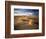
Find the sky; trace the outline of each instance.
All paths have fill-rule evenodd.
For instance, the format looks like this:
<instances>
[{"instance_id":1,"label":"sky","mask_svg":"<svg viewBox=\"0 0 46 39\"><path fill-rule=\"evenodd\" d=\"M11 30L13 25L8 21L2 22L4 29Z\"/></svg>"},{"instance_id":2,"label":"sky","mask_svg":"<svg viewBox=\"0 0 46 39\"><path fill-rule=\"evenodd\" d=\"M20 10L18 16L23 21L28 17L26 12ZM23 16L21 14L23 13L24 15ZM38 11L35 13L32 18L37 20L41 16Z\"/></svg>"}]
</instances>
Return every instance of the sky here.
<instances>
[{"instance_id":1,"label":"sky","mask_svg":"<svg viewBox=\"0 0 46 39\"><path fill-rule=\"evenodd\" d=\"M14 13L17 14L25 14L30 15L34 15L38 16L39 14L39 9L18 9L14 8Z\"/></svg>"}]
</instances>

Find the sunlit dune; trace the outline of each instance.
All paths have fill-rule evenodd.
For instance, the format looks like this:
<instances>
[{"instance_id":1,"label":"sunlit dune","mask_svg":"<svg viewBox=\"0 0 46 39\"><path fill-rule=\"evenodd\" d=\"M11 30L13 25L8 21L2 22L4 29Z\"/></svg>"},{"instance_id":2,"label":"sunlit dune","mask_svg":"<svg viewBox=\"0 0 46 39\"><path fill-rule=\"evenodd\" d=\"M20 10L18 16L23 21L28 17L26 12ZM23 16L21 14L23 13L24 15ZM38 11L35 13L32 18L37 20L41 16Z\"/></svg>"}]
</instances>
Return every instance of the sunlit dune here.
<instances>
[{"instance_id":1,"label":"sunlit dune","mask_svg":"<svg viewBox=\"0 0 46 39\"><path fill-rule=\"evenodd\" d=\"M29 21L29 25L31 26L33 21L31 18Z\"/></svg>"},{"instance_id":2,"label":"sunlit dune","mask_svg":"<svg viewBox=\"0 0 46 39\"><path fill-rule=\"evenodd\" d=\"M32 17L28 17L28 16L16 16L16 17L14 17L15 22L14 22L15 24L21 24L21 23L24 23L31 26L33 25L33 21L35 21L34 18L37 20L37 17L36 16L35 17L33 16ZM37 22L37 21L36 22Z\"/></svg>"}]
</instances>

